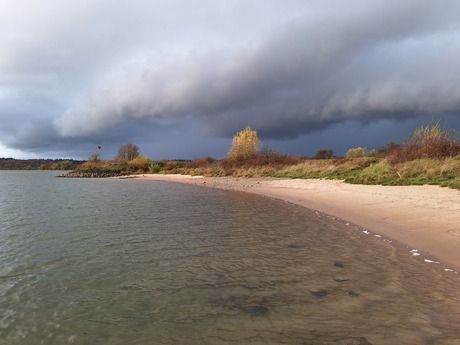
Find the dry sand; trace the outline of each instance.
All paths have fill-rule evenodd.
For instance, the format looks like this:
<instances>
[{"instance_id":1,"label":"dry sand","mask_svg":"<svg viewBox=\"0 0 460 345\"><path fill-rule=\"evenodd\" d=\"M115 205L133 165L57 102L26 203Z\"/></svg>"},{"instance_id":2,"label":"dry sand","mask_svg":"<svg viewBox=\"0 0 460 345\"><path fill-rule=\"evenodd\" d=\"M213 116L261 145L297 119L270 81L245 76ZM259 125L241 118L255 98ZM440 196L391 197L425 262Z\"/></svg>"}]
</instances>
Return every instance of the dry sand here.
<instances>
[{"instance_id":1,"label":"dry sand","mask_svg":"<svg viewBox=\"0 0 460 345\"><path fill-rule=\"evenodd\" d=\"M460 191L436 186L400 186L354 185L335 180L311 180L268 178L198 177L179 175L154 175L137 175L136 178L186 183L217 188L249 192L280 199L334 216L368 229L372 232L397 241L408 246L409 250L416 249L432 261L440 261L445 269L451 268L460 273Z\"/></svg>"}]
</instances>

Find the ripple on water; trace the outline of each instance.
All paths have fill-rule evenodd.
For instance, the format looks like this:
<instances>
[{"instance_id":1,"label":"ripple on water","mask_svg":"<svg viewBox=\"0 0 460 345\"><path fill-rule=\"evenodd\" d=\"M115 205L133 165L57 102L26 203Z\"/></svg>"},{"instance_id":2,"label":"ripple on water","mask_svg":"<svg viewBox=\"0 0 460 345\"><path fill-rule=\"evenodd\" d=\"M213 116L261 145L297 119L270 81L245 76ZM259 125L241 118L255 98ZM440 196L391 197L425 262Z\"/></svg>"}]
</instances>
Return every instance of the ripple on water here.
<instances>
[{"instance_id":1,"label":"ripple on water","mask_svg":"<svg viewBox=\"0 0 460 345\"><path fill-rule=\"evenodd\" d=\"M152 344L277 344L281 343L332 344L454 344L459 341L460 301L458 285L449 275L424 262L410 252L378 237L366 235L360 228L325 215L281 202L252 195L158 182L134 181L54 179L50 173L9 175L10 185L22 186L1 199L0 209L18 212L2 219L0 235L0 310L0 338L8 344ZM54 198L44 197L51 189Z\"/></svg>"}]
</instances>

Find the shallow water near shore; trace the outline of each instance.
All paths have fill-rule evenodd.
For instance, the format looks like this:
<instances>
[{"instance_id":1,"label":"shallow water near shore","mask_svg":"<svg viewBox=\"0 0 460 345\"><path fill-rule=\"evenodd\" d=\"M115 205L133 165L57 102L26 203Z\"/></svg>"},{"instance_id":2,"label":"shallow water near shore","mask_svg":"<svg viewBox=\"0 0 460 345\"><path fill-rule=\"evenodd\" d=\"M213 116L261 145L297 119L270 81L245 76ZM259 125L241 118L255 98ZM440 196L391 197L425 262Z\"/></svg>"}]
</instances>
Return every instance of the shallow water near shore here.
<instances>
[{"instance_id":1,"label":"shallow water near shore","mask_svg":"<svg viewBox=\"0 0 460 345\"><path fill-rule=\"evenodd\" d=\"M256 195L171 183L130 179L124 180L98 179L58 179L55 172L0 172L0 344L340 344L460 344L460 283L450 276L417 259L394 244L365 234L360 228L317 212Z\"/></svg>"}]
</instances>

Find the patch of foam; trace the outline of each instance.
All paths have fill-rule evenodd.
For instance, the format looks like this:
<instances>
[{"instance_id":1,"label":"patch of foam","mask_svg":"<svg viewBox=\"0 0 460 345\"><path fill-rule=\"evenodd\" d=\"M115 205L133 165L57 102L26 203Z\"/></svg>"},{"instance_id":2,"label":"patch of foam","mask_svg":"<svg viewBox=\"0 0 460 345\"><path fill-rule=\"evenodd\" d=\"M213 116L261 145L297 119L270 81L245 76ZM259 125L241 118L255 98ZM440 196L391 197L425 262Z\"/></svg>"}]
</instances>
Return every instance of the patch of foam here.
<instances>
[{"instance_id":1,"label":"patch of foam","mask_svg":"<svg viewBox=\"0 0 460 345\"><path fill-rule=\"evenodd\" d=\"M425 262L428 263L440 264L441 263L437 261L433 261L428 259L424 259Z\"/></svg>"}]
</instances>

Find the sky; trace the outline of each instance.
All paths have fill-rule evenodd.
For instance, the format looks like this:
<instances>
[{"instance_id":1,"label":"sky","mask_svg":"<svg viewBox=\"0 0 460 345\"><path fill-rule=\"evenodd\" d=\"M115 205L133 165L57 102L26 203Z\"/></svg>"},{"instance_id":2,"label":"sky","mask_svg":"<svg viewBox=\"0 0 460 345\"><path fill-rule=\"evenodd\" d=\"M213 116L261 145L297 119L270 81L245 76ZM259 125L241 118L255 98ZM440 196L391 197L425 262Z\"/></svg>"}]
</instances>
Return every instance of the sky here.
<instances>
[{"instance_id":1,"label":"sky","mask_svg":"<svg viewBox=\"0 0 460 345\"><path fill-rule=\"evenodd\" d=\"M86 159L101 146L101 159L113 159L119 146L128 143L136 144L142 154L154 159L190 159L208 156L216 158L224 157L230 147L233 135L248 126L257 131L265 147L284 154L313 155L320 149L331 149L340 156L352 147L378 148L391 141L402 142L416 127L438 121L446 126L460 131L460 1L454 0L313 0L87 0L71 1L49 0L0 0L0 157Z\"/></svg>"}]
</instances>

